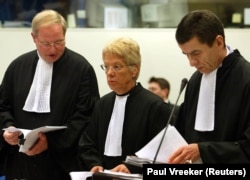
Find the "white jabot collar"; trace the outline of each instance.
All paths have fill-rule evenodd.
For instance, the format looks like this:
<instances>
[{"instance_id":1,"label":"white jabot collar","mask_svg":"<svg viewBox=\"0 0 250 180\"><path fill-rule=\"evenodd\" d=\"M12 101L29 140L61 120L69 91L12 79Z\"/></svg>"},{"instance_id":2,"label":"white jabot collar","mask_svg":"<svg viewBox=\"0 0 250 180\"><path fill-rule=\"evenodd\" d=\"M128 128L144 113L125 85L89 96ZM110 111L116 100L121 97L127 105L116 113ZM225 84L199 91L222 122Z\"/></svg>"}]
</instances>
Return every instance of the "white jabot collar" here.
<instances>
[{"instance_id":1,"label":"white jabot collar","mask_svg":"<svg viewBox=\"0 0 250 180\"><path fill-rule=\"evenodd\" d=\"M199 94L197 109L196 114L195 126L195 130L200 131L213 131L214 129L214 117L215 109L214 111L215 103L215 95L216 83L216 79L217 69L215 69L215 70L208 74L203 74L202 76Z\"/></svg>"},{"instance_id":2,"label":"white jabot collar","mask_svg":"<svg viewBox=\"0 0 250 180\"><path fill-rule=\"evenodd\" d=\"M50 112L50 95L52 78L53 64L54 63L48 63L39 56L39 58L36 69L32 84L23 109L23 110L31 112L45 113Z\"/></svg>"},{"instance_id":3,"label":"white jabot collar","mask_svg":"<svg viewBox=\"0 0 250 180\"><path fill-rule=\"evenodd\" d=\"M122 136L124 119L126 102L129 95L128 93L127 95L121 96L116 95L115 103L114 106L111 118L108 129L107 136L106 135L105 149L104 154L107 156L121 156L122 152L122 145L121 147L122 140Z\"/></svg>"}]
</instances>

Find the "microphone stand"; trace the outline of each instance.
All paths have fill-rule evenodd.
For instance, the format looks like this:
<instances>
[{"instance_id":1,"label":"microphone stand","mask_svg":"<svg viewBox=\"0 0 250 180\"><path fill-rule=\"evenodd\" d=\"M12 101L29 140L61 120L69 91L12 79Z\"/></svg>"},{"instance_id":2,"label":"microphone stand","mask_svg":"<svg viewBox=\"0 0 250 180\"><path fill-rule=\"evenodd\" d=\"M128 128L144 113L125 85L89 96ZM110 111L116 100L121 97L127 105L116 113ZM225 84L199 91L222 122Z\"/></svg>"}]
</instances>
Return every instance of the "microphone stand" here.
<instances>
[{"instance_id":1,"label":"microphone stand","mask_svg":"<svg viewBox=\"0 0 250 180\"><path fill-rule=\"evenodd\" d=\"M176 107L181 94L186 85L188 81L185 77L182 81L180 91L179 93L176 101L173 108L172 109L171 113L167 122L166 126L164 130L163 135L161 139L160 143L158 147L155 155L153 160L153 164L155 164L157 158L159 153L159 151L163 142L165 135L167 131L168 127L170 123Z\"/></svg>"}]
</instances>

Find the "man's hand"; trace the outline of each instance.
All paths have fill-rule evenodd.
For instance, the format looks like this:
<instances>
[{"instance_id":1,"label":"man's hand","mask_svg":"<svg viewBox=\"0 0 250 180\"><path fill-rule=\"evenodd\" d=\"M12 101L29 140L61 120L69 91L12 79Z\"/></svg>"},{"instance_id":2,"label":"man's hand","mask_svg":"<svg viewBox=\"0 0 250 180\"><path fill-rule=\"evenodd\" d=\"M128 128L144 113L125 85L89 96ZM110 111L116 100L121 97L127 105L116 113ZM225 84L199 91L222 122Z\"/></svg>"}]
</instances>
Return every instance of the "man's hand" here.
<instances>
[{"instance_id":1,"label":"man's hand","mask_svg":"<svg viewBox=\"0 0 250 180\"><path fill-rule=\"evenodd\" d=\"M16 131L17 132L11 132L7 130L5 130L3 134L3 137L6 142L11 145L18 145L20 132Z\"/></svg>"},{"instance_id":2,"label":"man's hand","mask_svg":"<svg viewBox=\"0 0 250 180\"><path fill-rule=\"evenodd\" d=\"M189 144L189 145L181 147L176 151L172 154L168 161L169 164L190 164L195 161L200 157L200 153L199 151L198 144Z\"/></svg>"},{"instance_id":3,"label":"man's hand","mask_svg":"<svg viewBox=\"0 0 250 180\"><path fill-rule=\"evenodd\" d=\"M42 133L39 133L39 138L35 145L29 150L25 152L24 153L29 156L33 156L41 153L48 149L48 144L46 135Z\"/></svg>"}]
</instances>

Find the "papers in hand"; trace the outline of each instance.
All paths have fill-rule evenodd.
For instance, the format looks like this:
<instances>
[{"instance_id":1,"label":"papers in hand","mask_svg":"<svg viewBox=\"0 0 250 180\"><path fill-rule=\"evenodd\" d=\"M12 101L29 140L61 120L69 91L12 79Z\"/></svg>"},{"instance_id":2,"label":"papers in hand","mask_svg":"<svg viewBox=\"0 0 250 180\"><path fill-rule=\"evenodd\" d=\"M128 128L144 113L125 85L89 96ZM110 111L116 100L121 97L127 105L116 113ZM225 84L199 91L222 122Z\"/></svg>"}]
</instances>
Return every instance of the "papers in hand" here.
<instances>
[{"instance_id":1,"label":"papers in hand","mask_svg":"<svg viewBox=\"0 0 250 180\"><path fill-rule=\"evenodd\" d=\"M169 158L178 148L182 146L187 145L187 143L174 126L169 125L167 130L163 141L157 157L156 159L156 163L166 163ZM147 144L141 149L135 153L137 155L135 156L127 156L126 162L136 166L136 164L142 168L142 164L145 164L152 163L154 159L162 137L165 129L164 129L159 133ZM194 162L192 163L200 164L202 160L197 160L199 161Z\"/></svg>"},{"instance_id":2,"label":"papers in hand","mask_svg":"<svg viewBox=\"0 0 250 180\"><path fill-rule=\"evenodd\" d=\"M38 136L39 132L46 133L52 131L60 130L63 129L68 128L65 126L44 126L32 130L16 128L14 127L5 128L2 130L6 130L10 132L19 132L20 135L23 134L23 139L20 140L20 147L19 152L25 152L29 150L36 142L38 140Z\"/></svg>"}]
</instances>

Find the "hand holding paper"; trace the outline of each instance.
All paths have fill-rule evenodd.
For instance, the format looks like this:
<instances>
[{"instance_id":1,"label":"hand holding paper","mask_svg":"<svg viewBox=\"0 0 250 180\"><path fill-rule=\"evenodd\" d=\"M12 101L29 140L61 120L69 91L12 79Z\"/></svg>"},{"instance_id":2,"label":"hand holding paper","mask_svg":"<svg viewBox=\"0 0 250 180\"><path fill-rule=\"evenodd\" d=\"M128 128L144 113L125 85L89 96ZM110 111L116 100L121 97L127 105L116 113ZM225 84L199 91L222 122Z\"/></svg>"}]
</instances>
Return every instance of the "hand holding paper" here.
<instances>
[{"instance_id":1,"label":"hand holding paper","mask_svg":"<svg viewBox=\"0 0 250 180\"><path fill-rule=\"evenodd\" d=\"M166 164L168 159L178 148L182 146L187 145L187 143L174 126L169 125L169 126L166 133L161 147L158 154L156 161L156 163L161 163ZM138 162L136 163L141 163L146 161L141 161L137 159L147 160L147 162L152 163L154 159L160 141L163 135L164 131L164 129L159 133L147 144L141 149L135 153L137 157L127 157L128 162L133 160ZM201 163L200 159L197 161L192 163Z\"/></svg>"},{"instance_id":2,"label":"hand holding paper","mask_svg":"<svg viewBox=\"0 0 250 180\"><path fill-rule=\"evenodd\" d=\"M23 134L24 139L20 139L20 147L19 152L25 152L29 150L35 143L38 139L38 136L39 132L47 133L47 132L59 130L67 128L66 126L45 126L43 127L37 128L33 130L23 129L13 127L5 128L2 130L6 130L10 132L20 132L20 135Z\"/></svg>"}]
</instances>

